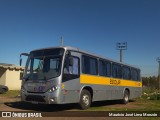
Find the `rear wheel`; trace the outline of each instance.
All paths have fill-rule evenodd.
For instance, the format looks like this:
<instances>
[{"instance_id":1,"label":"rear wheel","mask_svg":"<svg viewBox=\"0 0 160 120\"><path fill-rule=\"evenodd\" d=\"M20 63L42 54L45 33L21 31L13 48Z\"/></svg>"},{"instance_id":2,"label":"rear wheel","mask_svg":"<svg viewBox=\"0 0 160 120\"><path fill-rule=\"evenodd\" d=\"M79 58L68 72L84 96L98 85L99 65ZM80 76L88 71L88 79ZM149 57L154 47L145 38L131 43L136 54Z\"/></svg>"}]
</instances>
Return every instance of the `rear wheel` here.
<instances>
[{"instance_id":1,"label":"rear wheel","mask_svg":"<svg viewBox=\"0 0 160 120\"><path fill-rule=\"evenodd\" d=\"M129 91L127 90L125 90L122 102L123 104L127 104L129 101Z\"/></svg>"},{"instance_id":2,"label":"rear wheel","mask_svg":"<svg viewBox=\"0 0 160 120\"><path fill-rule=\"evenodd\" d=\"M84 110L89 108L91 104L91 95L89 91L87 90L83 90L81 93L80 100L79 104L82 110L83 109Z\"/></svg>"}]
</instances>

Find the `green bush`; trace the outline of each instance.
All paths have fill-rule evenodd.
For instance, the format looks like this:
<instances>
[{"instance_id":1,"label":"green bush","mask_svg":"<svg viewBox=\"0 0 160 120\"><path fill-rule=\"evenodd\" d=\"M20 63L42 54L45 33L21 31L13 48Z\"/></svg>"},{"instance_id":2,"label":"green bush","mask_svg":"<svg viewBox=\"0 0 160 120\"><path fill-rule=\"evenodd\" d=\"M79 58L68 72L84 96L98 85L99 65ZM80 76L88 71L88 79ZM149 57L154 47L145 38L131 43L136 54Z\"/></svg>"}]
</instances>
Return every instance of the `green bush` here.
<instances>
[{"instance_id":1,"label":"green bush","mask_svg":"<svg viewBox=\"0 0 160 120\"><path fill-rule=\"evenodd\" d=\"M155 100L160 100L160 91L159 91L156 89L145 87L144 89L143 87L142 98L141 96L142 99Z\"/></svg>"},{"instance_id":2,"label":"green bush","mask_svg":"<svg viewBox=\"0 0 160 120\"><path fill-rule=\"evenodd\" d=\"M149 96L150 98L150 100L160 100L160 94L154 94Z\"/></svg>"}]
</instances>

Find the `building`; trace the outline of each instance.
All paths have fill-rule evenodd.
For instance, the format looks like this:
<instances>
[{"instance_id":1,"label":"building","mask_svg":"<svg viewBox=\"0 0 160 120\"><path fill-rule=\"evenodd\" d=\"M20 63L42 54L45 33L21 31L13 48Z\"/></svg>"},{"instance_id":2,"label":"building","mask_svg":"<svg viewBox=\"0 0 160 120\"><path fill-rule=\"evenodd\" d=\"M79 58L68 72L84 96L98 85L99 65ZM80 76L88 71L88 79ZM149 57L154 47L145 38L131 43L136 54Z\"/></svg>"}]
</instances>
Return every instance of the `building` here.
<instances>
[{"instance_id":1,"label":"building","mask_svg":"<svg viewBox=\"0 0 160 120\"><path fill-rule=\"evenodd\" d=\"M16 65L10 64L0 63L0 85L4 85L8 87L10 91L11 90L20 90L21 86L21 81L20 79L22 75L24 68L19 66L14 66Z\"/></svg>"}]
</instances>

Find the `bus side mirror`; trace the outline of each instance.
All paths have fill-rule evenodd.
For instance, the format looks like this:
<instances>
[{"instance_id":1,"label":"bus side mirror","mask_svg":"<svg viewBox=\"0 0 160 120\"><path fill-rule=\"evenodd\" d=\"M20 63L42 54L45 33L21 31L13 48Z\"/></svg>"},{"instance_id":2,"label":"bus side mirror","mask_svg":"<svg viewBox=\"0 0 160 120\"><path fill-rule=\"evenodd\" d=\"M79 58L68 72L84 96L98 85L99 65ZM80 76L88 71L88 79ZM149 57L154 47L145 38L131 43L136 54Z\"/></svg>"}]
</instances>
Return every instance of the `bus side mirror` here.
<instances>
[{"instance_id":1,"label":"bus side mirror","mask_svg":"<svg viewBox=\"0 0 160 120\"><path fill-rule=\"evenodd\" d=\"M19 64L21 67L22 63L22 58L20 58Z\"/></svg>"},{"instance_id":2,"label":"bus side mirror","mask_svg":"<svg viewBox=\"0 0 160 120\"><path fill-rule=\"evenodd\" d=\"M20 56L20 62L19 60L20 67L22 64L22 56L29 56L29 54L27 53L21 53Z\"/></svg>"}]
</instances>

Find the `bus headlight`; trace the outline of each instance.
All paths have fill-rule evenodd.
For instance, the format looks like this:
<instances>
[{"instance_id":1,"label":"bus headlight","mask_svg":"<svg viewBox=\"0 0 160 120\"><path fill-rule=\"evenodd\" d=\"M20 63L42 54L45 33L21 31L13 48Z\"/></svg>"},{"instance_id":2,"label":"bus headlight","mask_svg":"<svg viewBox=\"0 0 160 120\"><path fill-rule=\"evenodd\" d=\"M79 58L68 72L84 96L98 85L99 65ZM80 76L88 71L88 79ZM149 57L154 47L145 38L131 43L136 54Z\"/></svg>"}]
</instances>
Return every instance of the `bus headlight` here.
<instances>
[{"instance_id":1,"label":"bus headlight","mask_svg":"<svg viewBox=\"0 0 160 120\"><path fill-rule=\"evenodd\" d=\"M59 88L57 86L53 86L52 88L47 91L50 93L51 93L57 90Z\"/></svg>"}]
</instances>

